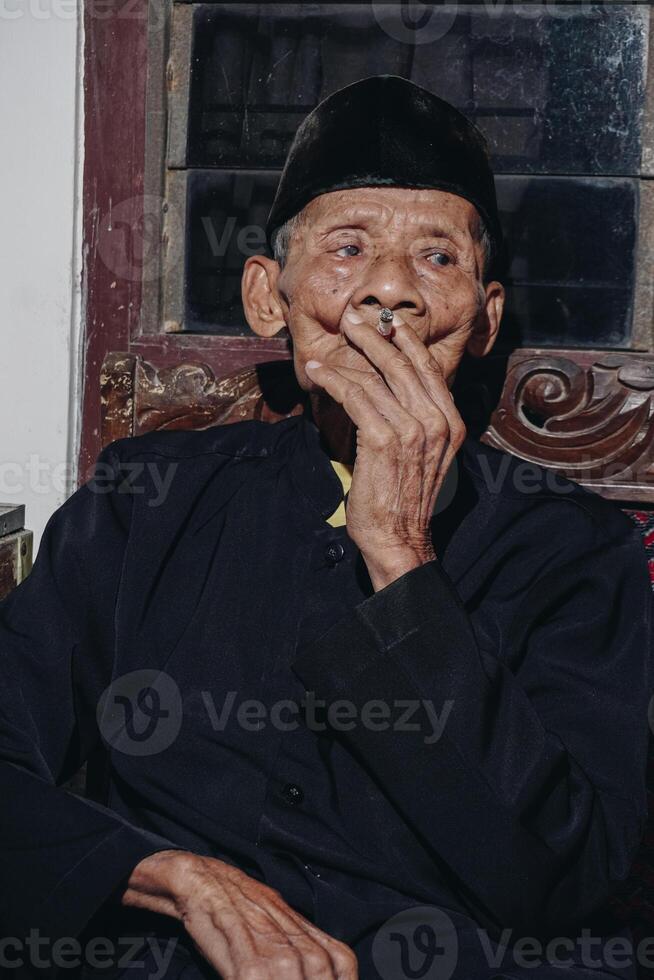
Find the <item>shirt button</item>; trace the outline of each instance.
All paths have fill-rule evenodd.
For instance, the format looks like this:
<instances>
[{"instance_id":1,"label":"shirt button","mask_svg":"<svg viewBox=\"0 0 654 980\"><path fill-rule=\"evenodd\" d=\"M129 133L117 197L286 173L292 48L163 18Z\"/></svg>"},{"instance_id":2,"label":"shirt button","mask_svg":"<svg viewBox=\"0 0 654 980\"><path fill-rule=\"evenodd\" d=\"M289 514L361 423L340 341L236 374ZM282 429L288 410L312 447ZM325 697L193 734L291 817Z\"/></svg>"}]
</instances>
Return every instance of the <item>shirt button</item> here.
<instances>
[{"instance_id":1,"label":"shirt button","mask_svg":"<svg viewBox=\"0 0 654 980\"><path fill-rule=\"evenodd\" d=\"M339 562L343 557L345 553L345 550L343 546L340 542L333 542L325 549L325 558L328 563L333 565Z\"/></svg>"},{"instance_id":2,"label":"shirt button","mask_svg":"<svg viewBox=\"0 0 654 980\"><path fill-rule=\"evenodd\" d=\"M292 783L287 783L282 790L282 795L289 806L296 806L301 804L304 799L304 793L302 789L299 785Z\"/></svg>"}]
</instances>

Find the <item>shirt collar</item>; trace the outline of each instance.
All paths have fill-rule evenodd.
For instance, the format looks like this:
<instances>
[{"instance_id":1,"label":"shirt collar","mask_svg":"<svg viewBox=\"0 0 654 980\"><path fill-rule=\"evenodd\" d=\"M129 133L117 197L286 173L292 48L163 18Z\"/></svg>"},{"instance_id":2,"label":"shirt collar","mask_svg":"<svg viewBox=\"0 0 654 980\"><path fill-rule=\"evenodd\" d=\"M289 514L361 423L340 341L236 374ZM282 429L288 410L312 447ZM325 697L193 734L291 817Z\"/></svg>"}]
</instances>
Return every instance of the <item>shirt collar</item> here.
<instances>
[{"instance_id":1,"label":"shirt collar","mask_svg":"<svg viewBox=\"0 0 654 980\"><path fill-rule=\"evenodd\" d=\"M325 520L332 515L344 498L344 488L330 461L330 456L318 427L313 418L309 408L305 407L305 411L296 417L297 421L294 437L291 441L289 462L291 477L294 486L308 501L319 516ZM466 514L472 509L476 500L476 494L468 473L469 457L473 450L473 441L468 435L459 450L449 477L456 484L453 498L438 515L433 528L439 537L444 534L446 540Z\"/></svg>"},{"instance_id":2,"label":"shirt collar","mask_svg":"<svg viewBox=\"0 0 654 980\"><path fill-rule=\"evenodd\" d=\"M305 405L305 411L299 416L290 456L290 471L293 484L307 500L321 518L326 519L334 512L344 497L343 486L330 462L330 456L318 427L313 418L307 401Z\"/></svg>"}]
</instances>

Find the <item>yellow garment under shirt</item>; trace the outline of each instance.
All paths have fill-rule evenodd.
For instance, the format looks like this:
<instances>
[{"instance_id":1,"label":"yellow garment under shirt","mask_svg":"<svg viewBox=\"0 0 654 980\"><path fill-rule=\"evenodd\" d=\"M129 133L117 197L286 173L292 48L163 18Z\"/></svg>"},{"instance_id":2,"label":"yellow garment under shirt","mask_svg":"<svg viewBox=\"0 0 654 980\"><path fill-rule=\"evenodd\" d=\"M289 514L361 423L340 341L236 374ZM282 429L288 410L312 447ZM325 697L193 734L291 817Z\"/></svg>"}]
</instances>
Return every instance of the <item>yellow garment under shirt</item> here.
<instances>
[{"instance_id":1,"label":"yellow garment under shirt","mask_svg":"<svg viewBox=\"0 0 654 980\"><path fill-rule=\"evenodd\" d=\"M352 480L353 465L349 465L335 460L330 460L333 467L343 486L344 495L349 491ZM344 525L346 521L345 503L343 499L337 508L331 516L327 518L327 522L334 527Z\"/></svg>"}]
</instances>

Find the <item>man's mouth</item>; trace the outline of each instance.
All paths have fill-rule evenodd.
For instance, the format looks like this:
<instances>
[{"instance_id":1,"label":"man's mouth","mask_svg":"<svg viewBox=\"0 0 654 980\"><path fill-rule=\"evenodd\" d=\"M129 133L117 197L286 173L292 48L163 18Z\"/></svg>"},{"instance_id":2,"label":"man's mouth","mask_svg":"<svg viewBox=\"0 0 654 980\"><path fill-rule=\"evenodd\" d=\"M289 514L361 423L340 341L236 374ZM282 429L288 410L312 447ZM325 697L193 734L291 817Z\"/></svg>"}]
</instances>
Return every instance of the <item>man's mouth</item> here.
<instances>
[{"instance_id":1,"label":"man's mouth","mask_svg":"<svg viewBox=\"0 0 654 980\"><path fill-rule=\"evenodd\" d=\"M387 308L378 309L373 307L366 307L359 310L353 310L347 307L343 314L339 327L342 333L342 325L343 321L348 321L355 324L367 323L378 331L383 337L390 337L393 332L393 328L404 321L401 315Z\"/></svg>"}]
</instances>

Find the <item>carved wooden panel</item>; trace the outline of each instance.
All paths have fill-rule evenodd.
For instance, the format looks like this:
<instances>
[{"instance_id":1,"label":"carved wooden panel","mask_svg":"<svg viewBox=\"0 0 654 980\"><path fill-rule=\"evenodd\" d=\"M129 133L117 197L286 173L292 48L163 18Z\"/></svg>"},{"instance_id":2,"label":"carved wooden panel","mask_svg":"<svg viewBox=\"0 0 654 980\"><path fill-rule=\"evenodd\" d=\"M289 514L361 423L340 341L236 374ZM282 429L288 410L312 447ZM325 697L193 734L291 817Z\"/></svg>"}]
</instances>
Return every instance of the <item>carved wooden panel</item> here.
<instances>
[{"instance_id":1,"label":"carved wooden panel","mask_svg":"<svg viewBox=\"0 0 654 980\"><path fill-rule=\"evenodd\" d=\"M187 362L158 369L137 355L112 353L105 358L101 374L101 420L103 445L117 438L140 434L149 430L201 428L249 419L271 422L302 412L303 392L296 383L291 361L267 361L217 379L207 363Z\"/></svg>"},{"instance_id":2,"label":"carved wooden panel","mask_svg":"<svg viewBox=\"0 0 654 980\"><path fill-rule=\"evenodd\" d=\"M627 501L654 502L654 355L615 351L520 349L511 354L500 401L482 438L484 442L554 470L609 498Z\"/></svg>"},{"instance_id":3,"label":"carved wooden panel","mask_svg":"<svg viewBox=\"0 0 654 980\"><path fill-rule=\"evenodd\" d=\"M612 351L532 349L517 349L509 358L499 400L481 437L482 441L520 457L545 466L609 498L625 502L654 503L654 355ZM137 355L114 353L105 358L102 373L102 445L113 439L154 429L200 428L252 418L273 422L303 411L304 395L295 378L291 360L268 361L217 379L208 365L192 361L157 369ZM476 362L476 376L466 386L464 415L486 399L491 387L484 380L484 362ZM489 360L487 381L498 367Z\"/></svg>"}]
</instances>

